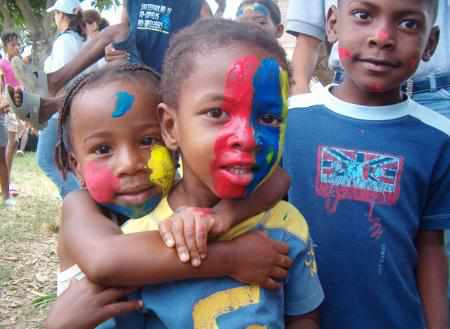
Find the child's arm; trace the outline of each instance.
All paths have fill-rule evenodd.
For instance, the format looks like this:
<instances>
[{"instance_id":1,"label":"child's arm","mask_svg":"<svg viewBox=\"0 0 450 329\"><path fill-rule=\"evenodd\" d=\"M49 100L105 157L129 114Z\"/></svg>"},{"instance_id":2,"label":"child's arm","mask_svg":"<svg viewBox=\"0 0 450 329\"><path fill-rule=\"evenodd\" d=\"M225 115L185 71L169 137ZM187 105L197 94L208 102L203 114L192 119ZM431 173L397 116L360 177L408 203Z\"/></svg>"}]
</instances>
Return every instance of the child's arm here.
<instances>
[{"instance_id":1,"label":"child's arm","mask_svg":"<svg viewBox=\"0 0 450 329\"><path fill-rule=\"evenodd\" d=\"M230 276L239 281L246 283L256 283L268 288L280 287L280 283L274 280L285 278L287 274L287 268L291 265L291 261L287 255L288 249L287 245L270 239L260 231L242 236L230 242L219 242L211 244L209 256L199 268L194 268L188 264L184 264L179 261L174 251L164 245L157 231L125 235L121 234L120 228L102 215L99 210L86 191L80 191L69 194L64 200L59 249L64 256L61 265L63 269L75 262L91 281L108 286L124 286L149 284L190 278Z\"/></svg>"},{"instance_id":2,"label":"child's arm","mask_svg":"<svg viewBox=\"0 0 450 329\"><path fill-rule=\"evenodd\" d=\"M431 329L444 329L448 328L448 299L447 295L448 287L448 267L447 256L445 252L444 243L443 231L420 230L418 235L417 242L418 257L417 274L418 287L421 295L424 308L426 323L426 328Z\"/></svg>"},{"instance_id":3,"label":"child's arm","mask_svg":"<svg viewBox=\"0 0 450 329\"><path fill-rule=\"evenodd\" d=\"M142 306L142 302L137 300L125 301L120 301L120 299L132 291L132 289L120 288L104 288L92 283L86 279L80 281L73 279L68 289L62 295L58 297L55 303L53 304L43 325L44 329L91 329L105 321L116 316L130 312L139 310Z\"/></svg>"},{"instance_id":4,"label":"child's arm","mask_svg":"<svg viewBox=\"0 0 450 329\"><path fill-rule=\"evenodd\" d=\"M160 230L161 236L168 247L176 247L180 260L185 261L191 260L194 265L200 264L200 259L206 258L207 242L208 235L215 236L220 235L226 232L233 226L272 207L286 195L290 184L290 178L284 170L278 167L265 183L264 183L246 199L240 200L222 200L218 205L214 207L212 214L201 214L190 216L179 216L175 214L170 218L164 221L160 225Z\"/></svg>"},{"instance_id":5,"label":"child's arm","mask_svg":"<svg viewBox=\"0 0 450 329\"><path fill-rule=\"evenodd\" d=\"M320 327L320 321L319 310L316 310L312 312L304 315L298 316L287 317L286 322L286 329L319 329Z\"/></svg>"}]
</instances>

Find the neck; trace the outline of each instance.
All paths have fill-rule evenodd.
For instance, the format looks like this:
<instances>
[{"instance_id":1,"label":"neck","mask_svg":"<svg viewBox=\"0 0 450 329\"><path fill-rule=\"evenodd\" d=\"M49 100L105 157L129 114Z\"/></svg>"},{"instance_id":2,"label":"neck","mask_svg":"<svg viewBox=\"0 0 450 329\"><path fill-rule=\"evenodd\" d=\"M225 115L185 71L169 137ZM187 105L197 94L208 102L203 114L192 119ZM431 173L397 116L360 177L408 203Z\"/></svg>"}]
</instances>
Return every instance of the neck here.
<instances>
[{"instance_id":1,"label":"neck","mask_svg":"<svg viewBox=\"0 0 450 329\"><path fill-rule=\"evenodd\" d=\"M186 167L183 169L183 178L172 190L169 195L168 200L169 204L173 210L183 207L213 208L220 200L205 184L198 180L190 173Z\"/></svg>"},{"instance_id":2,"label":"neck","mask_svg":"<svg viewBox=\"0 0 450 329\"><path fill-rule=\"evenodd\" d=\"M61 33L65 32L69 27L69 21L65 19L64 20L63 19L59 25L58 30Z\"/></svg>"},{"instance_id":3,"label":"neck","mask_svg":"<svg viewBox=\"0 0 450 329\"><path fill-rule=\"evenodd\" d=\"M370 91L362 88L356 85L348 79L344 79L344 81L339 85L332 90L333 95L344 101L349 103L367 106L382 106L395 104L400 102L403 100L401 91L399 87L394 89L381 92Z\"/></svg>"}]
</instances>

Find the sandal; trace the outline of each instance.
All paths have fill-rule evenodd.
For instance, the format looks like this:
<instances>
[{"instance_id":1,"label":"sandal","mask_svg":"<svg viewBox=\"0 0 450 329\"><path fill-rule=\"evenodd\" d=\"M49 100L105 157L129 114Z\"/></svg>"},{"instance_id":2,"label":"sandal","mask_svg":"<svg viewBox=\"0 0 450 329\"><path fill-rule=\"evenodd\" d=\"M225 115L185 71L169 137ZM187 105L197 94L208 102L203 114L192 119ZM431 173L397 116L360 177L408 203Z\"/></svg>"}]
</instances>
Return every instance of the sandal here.
<instances>
[{"instance_id":1,"label":"sandal","mask_svg":"<svg viewBox=\"0 0 450 329\"><path fill-rule=\"evenodd\" d=\"M22 104L17 107L14 101L14 96L15 90L11 86L7 86L6 97L11 109L16 115L19 119L30 123L33 128L40 130L47 126L47 122L43 123L39 122L40 96L36 94L29 93L23 90L22 93Z\"/></svg>"},{"instance_id":2,"label":"sandal","mask_svg":"<svg viewBox=\"0 0 450 329\"><path fill-rule=\"evenodd\" d=\"M15 187L14 185L10 184L9 189L9 193L11 197L16 197L20 194L19 193Z\"/></svg>"}]
</instances>

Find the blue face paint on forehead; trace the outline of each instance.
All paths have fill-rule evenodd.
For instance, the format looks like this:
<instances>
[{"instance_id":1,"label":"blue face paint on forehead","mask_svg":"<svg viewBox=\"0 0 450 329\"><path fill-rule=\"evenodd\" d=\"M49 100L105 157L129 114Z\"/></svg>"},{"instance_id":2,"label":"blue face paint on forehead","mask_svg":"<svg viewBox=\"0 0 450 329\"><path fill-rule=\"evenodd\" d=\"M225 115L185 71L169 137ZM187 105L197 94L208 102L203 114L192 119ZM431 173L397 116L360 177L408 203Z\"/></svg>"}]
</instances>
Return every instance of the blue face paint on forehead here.
<instances>
[{"instance_id":1,"label":"blue face paint on forehead","mask_svg":"<svg viewBox=\"0 0 450 329\"><path fill-rule=\"evenodd\" d=\"M251 116L251 124L253 129L257 147L256 160L257 170L255 171L253 180L247 190L247 194L252 192L271 172L278 163L280 159L284 141L284 131L286 115L285 106L286 101L282 89L283 84L281 80L283 72L278 63L275 59L269 58L261 61L261 63L253 78L253 98Z\"/></svg>"},{"instance_id":2,"label":"blue face paint on forehead","mask_svg":"<svg viewBox=\"0 0 450 329\"><path fill-rule=\"evenodd\" d=\"M241 6L238 11L236 15L238 17L240 17L245 15L246 11L252 11L260 14L267 17L270 17L270 11L267 7L262 4L258 3L249 3Z\"/></svg>"},{"instance_id":3,"label":"blue face paint on forehead","mask_svg":"<svg viewBox=\"0 0 450 329\"><path fill-rule=\"evenodd\" d=\"M125 91L121 91L116 93L116 105L115 109L112 114L113 119L114 118L119 118L123 116L129 111L130 111L134 103L134 96Z\"/></svg>"}]
</instances>

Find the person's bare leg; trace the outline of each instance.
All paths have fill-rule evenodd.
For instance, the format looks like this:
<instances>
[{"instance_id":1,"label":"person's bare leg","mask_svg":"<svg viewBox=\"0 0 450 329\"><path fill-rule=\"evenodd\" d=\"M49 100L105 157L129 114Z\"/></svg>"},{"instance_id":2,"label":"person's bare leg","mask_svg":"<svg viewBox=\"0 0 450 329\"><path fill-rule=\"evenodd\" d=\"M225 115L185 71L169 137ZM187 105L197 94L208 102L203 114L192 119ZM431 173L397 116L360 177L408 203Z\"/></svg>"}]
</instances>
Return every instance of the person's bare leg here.
<instances>
[{"instance_id":1,"label":"person's bare leg","mask_svg":"<svg viewBox=\"0 0 450 329\"><path fill-rule=\"evenodd\" d=\"M13 132L9 131L8 134L8 143L6 149L6 163L8 170L8 176L11 177L11 171L13 159L18 145L16 132Z\"/></svg>"},{"instance_id":2,"label":"person's bare leg","mask_svg":"<svg viewBox=\"0 0 450 329\"><path fill-rule=\"evenodd\" d=\"M19 150L20 151L23 153L24 152L28 142L29 132L30 134L30 129L27 125L27 127L25 127L22 135L20 139Z\"/></svg>"},{"instance_id":3,"label":"person's bare leg","mask_svg":"<svg viewBox=\"0 0 450 329\"><path fill-rule=\"evenodd\" d=\"M9 189L9 175L5 157L6 149L4 146L0 148L0 182L3 200L5 201L10 198Z\"/></svg>"}]
</instances>

